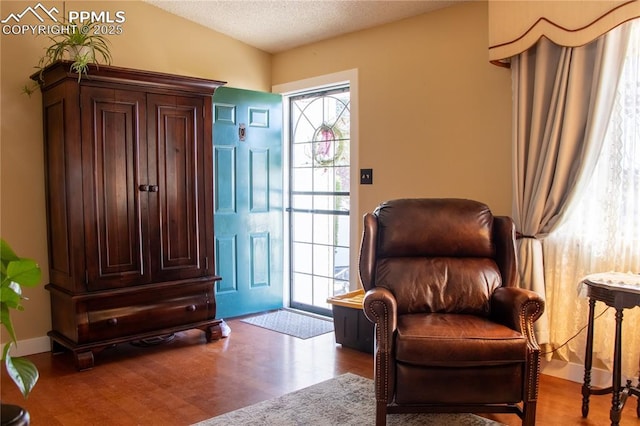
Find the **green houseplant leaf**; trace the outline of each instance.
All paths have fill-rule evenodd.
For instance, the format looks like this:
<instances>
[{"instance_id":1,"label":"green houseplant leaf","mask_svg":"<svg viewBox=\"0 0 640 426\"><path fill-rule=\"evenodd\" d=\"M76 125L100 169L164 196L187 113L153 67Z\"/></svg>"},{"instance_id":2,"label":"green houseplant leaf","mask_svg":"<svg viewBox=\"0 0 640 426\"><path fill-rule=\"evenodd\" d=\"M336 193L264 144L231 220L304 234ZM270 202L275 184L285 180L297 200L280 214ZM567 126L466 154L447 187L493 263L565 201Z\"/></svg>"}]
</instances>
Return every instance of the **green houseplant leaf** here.
<instances>
[{"instance_id":1,"label":"green houseplant leaf","mask_svg":"<svg viewBox=\"0 0 640 426\"><path fill-rule=\"evenodd\" d=\"M32 287L38 285L40 282L41 274L40 269L35 261L28 259L22 259L10 261L7 267L7 279L24 286Z\"/></svg>"},{"instance_id":2,"label":"green houseplant leaf","mask_svg":"<svg viewBox=\"0 0 640 426\"><path fill-rule=\"evenodd\" d=\"M2 356L8 374L22 393L26 398L36 384L39 376L36 366L30 361L24 358L10 356L10 350L12 345L18 342L11 319L10 309L23 310L22 301L26 299L22 294L22 286L32 287L38 285L41 280L41 270L34 260L18 257L5 240L0 238L0 321L12 340L4 345Z\"/></svg>"},{"instance_id":3,"label":"green houseplant leaf","mask_svg":"<svg viewBox=\"0 0 640 426\"><path fill-rule=\"evenodd\" d=\"M12 342L16 342L16 337L10 317L9 308L24 310L20 304L20 295L9 288L3 286L0 290L1 295L0 310L0 320L9 334Z\"/></svg>"},{"instance_id":4,"label":"green houseplant leaf","mask_svg":"<svg viewBox=\"0 0 640 426\"><path fill-rule=\"evenodd\" d=\"M10 342L5 345L3 352L3 358L5 362L6 371L11 378L20 390L26 399L39 379L39 373L36 366L32 362L25 358L15 357L11 357L9 354L10 347L14 343Z\"/></svg>"},{"instance_id":5,"label":"green houseplant leaf","mask_svg":"<svg viewBox=\"0 0 640 426\"><path fill-rule=\"evenodd\" d=\"M1 240L0 243L0 258L2 261L2 265L4 268L4 265L10 261L17 260L19 260L18 256L14 253L10 246L3 240Z\"/></svg>"}]
</instances>

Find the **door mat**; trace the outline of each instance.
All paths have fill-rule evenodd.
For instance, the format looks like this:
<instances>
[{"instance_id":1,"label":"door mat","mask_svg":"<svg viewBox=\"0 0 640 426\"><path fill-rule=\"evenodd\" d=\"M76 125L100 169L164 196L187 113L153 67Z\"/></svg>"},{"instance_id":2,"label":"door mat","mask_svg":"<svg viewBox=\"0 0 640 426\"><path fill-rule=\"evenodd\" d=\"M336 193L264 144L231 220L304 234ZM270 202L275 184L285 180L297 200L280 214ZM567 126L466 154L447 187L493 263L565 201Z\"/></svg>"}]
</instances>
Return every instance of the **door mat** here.
<instances>
[{"instance_id":1,"label":"door mat","mask_svg":"<svg viewBox=\"0 0 640 426\"><path fill-rule=\"evenodd\" d=\"M302 339L306 339L330 332L334 329L332 321L301 313L285 310L279 310L277 311L261 314L243 319L240 321L250 324L292 336Z\"/></svg>"}]
</instances>

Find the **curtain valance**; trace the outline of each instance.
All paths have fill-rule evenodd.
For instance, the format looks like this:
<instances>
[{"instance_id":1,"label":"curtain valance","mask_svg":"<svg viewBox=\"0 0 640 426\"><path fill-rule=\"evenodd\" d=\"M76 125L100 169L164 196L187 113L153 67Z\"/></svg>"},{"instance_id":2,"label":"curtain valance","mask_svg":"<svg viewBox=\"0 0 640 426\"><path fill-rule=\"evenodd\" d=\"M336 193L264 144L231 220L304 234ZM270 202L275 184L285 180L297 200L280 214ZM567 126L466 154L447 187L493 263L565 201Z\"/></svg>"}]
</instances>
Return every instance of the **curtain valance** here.
<instances>
[{"instance_id":1,"label":"curtain valance","mask_svg":"<svg viewBox=\"0 0 640 426\"><path fill-rule=\"evenodd\" d=\"M575 47L587 44L624 22L640 17L640 0L557 1L517 1L489 0L489 59L494 62L512 57L525 51L535 44L542 36L561 46Z\"/></svg>"}]
</instances>

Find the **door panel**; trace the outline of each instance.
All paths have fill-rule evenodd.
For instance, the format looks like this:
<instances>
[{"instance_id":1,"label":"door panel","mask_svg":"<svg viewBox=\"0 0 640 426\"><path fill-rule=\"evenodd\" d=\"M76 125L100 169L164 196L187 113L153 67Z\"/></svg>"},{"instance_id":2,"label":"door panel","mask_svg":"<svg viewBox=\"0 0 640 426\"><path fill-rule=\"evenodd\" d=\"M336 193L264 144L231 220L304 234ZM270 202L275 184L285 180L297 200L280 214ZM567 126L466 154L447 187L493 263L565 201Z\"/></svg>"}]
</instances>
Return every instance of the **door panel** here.
<instances>
[{"instance_id":1,"label":"door panel","mask_svg":"<svg viewBox=\"0 0 640 426\"><path fill-rule=\"evenodd\" d=\"M282 143L281 139L282 117L281 95L223 87L216 91L214 97L215 203L216 273L223 278L216 287L217 312L220 319L283 307L283 244Z\"/></svg>"},{"instance_id":2,"label":"door panel","mask_svg":"<svg viewBox=\"0 0 640 426\"><path fill-rule=\"evenodd\" d=\"M83 153L86 170L96 170L92 178L84 182L84 190L96 197L86 197L85 216L87 247L97 248L87 252L87 274L89 290L97 290L128 286L137 283L149 282L150 274L145 264L148 260L143 255L147 250L148 242L142 237L148 224L146 217L146 201L137 191L140 176L146 176L147 168L145 123L138 120L145 115L145 98L143 93L83 87L81 97L82 108L90 113L84 115L82 126L83 140L92 141L91 149Z\"/></svg>"},{"instance_id":3,"label":"door panel","mask_svg":"<svg viewBox=\"0 0 640 426\"><path fill-rule=\"evenodd\" d=\"M202 99L161 95L148 95L148 107L152 112L148 130L150 150L148 155L156 160L149 165L148 192L151 222L156 225L150 232L151 239L154 243L151 248L154 261L151 266L154 276L164 280L192 278L206 275L205 254L200 252L205 239L205 216L203 212L203 205L197 194L197 187L204 184L202 165L197 163L198 151L203 150Z\"/></svg>"}]
</instances>

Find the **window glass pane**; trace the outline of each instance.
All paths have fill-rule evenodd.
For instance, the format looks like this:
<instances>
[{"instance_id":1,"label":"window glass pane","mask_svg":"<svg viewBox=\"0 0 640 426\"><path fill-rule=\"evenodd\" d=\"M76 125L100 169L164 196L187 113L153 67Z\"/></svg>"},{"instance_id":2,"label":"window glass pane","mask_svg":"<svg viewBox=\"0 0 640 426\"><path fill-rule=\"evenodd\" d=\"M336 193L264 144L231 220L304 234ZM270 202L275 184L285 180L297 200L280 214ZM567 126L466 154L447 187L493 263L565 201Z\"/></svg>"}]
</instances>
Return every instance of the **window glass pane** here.
<instances>
[{"instance_id":1,"label":"window glass pane","mask_svg":"<svg viewBox=\"0 0 640 426\"><path fill-rule=\"evenodd\" d=\"M349 150L349 146L350 140L346 139L347 140L341 140L336 142L337 146L337 151L335 156L335 160L332 165L335 166L349 166L350 158Z\"/></svg>"},{"instance_id":2,"label":"window glass pane","mask_svg":"<svg viewBox=\"0 0 640 426\"><path fill-rule=\"evenodd\" d=\"M293 175L292 178L292 191L312 191L312 186L313 182L312 175L312 168L296 168L292 170Z\"/></svg>"},{"instance_id":3,"label":"window glass pane","mask_svg":"<svg viewBox=\"0 0 640 426\"><path fill-rule=\"evenodd\" d=\"M292 298L300 303L311 305L313 305L313 279L311 275L296 273L294 273L292 283Z\"/></svg>"},{"instance_id":4,"label":"window glass pane","mask_svg":"<svg viewBox=\"0 0 640 426\"><path fill-rule=\"evenodd\" d=\"M313 198L313 203L314 209L319 210L333 210L333 198L332 196L322 195L314 195Z\"/></svg>"},{"instance_id":5,"label":"window glass pane","mask_svg":"<svg viewBox=\"0 0 640 426\"><path fill-rule=\"evenodd\" d=\"M331 246L321 245L315 244L313 251L313 274L325 277L333 277L333 249Z\"/></svg>"},{"instance_id":6,"label":"window glass pane","mask_svg":"<svg viewBox=\"0 0 640 426\"><path fill-rule=\"evenodd\" d=\"M296 144L292 147L292 167L309 167L312 165L311 160L312 160L311 149L311 143L300 143Z\"/></svg>"},{"instance_id":7,"label":"window glass pane","mask_svg":"<svg viewBox=\"0 0 640 426\"><path fill-rule=\"evenodd\" d=\"M295 242L313 242L313 234L308 230L312 229L313 217L311 214L305 213L295 213L292 217L292 237Z\"/></svg>"},{"instance_id":8,"label":"window glass pane","mask_svg":"<svg viewBox=\"0 0 640 426\"><path fill-rule=\"evenodd\" d=\"M335 280L334 283L333 295L336 296L349 292L349 282L347 281ZM343 272L339 275L345 277L345 279L348 279L349 272L348 268L343 270Z\"/></svg>"},{"instance_id":9,"label":"window glass pane","mask_svg":"<svg viewBox=\"0 0 640 426\"><path fill-rule=\"evenodd\" d=\"M348 196L336 196L335 199L335 205L334 209L340 211L344 211L348 212L350 209L350 197Z\"/></svg>"},{"instance_id":10,"label":"window glass pane","mask_svg":"<svg viewBox=\"0 0 640 426\"><path fill-rule=\"evenodd\" d=\"M350 167L334 167L335 190L339 192L349 192L350 188Z\"/></svg>"},{"instance_id":11,"label":"window glass pane","mask_svg":"<svg viewBox=\"0 0 640 426\"><path fill-rule=\"evenodd\" d=\"M326 301L328 297L333 295L332 292L333 288L332 287L333 280L329 278L322 277L314 276L313 297L314 305L319 307L330 308Z\"/></svg>"},{"instance_id":12,"label":"window glass pane","mask_svg":"<svg viewBox=\"0 0 640 426\"><path fill-rule=\"evenodd\" d=\"M313 207L313 196L309 195L293 195L292 198L292 207L296 209L312 209Z\"/></svg>"},{"instance_id":13,"label":"window glass pane","mask_svg":"<svg viewBox=\"0 0 640 426\"><path fill-rule=\"evenodd\" d=\"M334 244L337 246L346 248L347 252L347 261L344 265L348 265L348 254L350 231L349 220L349 216L335 216L335 237Z\"/></svg>"},{"instance_id":14,"label":"window glass pane","mask_svg":"<svg viewBox=\"0 0 640 426\"><path fill-rule=\"evenodd\" d=\"M314 191L330 192L334 192L333 181L333 177L332 170L327 168L315 168L313 172L313 187Z\"/></svg>"},{"instance_id":15,"label":"window glass pane","mask_svg":"<svg viewBox=\"0 0 640 426\"><path fill-rule=\"evenodd\" d=\"M311 258L312 259L312 244L298 243L297 242L293 244L292 259L293 257L293 270L296 272L302 272L306 273L313 274Z\"/></svg>"},{"instance_id":16,"label":"window glass pane","mask_svg":"<svg viewBox=\"0 0 640 426\"><path fill-rule=\"evenodd\" d=\"M348 248L335 248L334 253L334 266L333 277L340 279L348 279L349 263L349 252Z\"/></svg>"},{"instance_id":17,"label":"window glass pane","mask_svg":"<svg viewBox=\"0 0 640 426\"><path fill-rule=\"evenodd\" d=\"M314 216L313 231L313 242L317 244L332 244L331 234L331 230L332 226L331 219L334 216L323 214L317 214Z\"/></svg>"}]
</instances>

